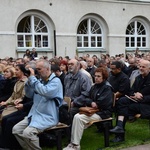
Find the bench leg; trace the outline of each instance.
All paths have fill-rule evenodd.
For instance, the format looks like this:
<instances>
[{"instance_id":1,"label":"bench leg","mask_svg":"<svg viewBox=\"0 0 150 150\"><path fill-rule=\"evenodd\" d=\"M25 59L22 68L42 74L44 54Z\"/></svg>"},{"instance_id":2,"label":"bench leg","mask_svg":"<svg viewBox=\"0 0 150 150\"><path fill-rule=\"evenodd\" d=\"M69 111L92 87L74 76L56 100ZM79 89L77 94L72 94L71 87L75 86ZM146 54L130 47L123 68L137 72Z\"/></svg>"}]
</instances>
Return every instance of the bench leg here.
<instances>
[{"instance_id":1,"label":"bench leg","mask_svg":"<svg viewBox=\"0 0 150 150\"><path fill-rule=\"evenodd\" d=\"M56 130L55 132L57 143L57 150L62 150L62 130Z\"/></svg>"},{"instance_id":2,"label":"bench leg","mask_svg":"<svg viewBox=\"0 0 150 150\"><path fill-rule=\"evenodd\" d=\"M109 147L109 128L111 124L111 122L105 122L103 123L104 129L104 139L105 147Z\"/></svg>"}]
</instances>

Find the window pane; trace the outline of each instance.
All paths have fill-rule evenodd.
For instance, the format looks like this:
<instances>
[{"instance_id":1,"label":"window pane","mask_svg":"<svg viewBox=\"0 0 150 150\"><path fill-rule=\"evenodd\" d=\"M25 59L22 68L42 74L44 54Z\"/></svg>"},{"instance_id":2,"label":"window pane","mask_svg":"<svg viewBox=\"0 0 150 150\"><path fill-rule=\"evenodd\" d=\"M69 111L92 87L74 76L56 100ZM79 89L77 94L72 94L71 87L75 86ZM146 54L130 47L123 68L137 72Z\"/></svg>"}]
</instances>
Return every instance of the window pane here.
<instances>
[{"instance_id":1,"label":"window pane","mask_svg":"<svg viewBox=\"0 0 150 150\"><path fill-rule=\"evenodd\" d=\"M82 47L82 36L78 36L77 39L77 47Z\"/></svg>"},{"instance_id":2,"label":"window pane","mask_svg":"<svg viewBox=\"0 0 150 150\"><path fill-rule=\"evenodd\" d=\"M142 46L145 47L146 47L146 37L143 37L142 40Z\"/></svg>"},{"instance_id":3,"label":"window pane","mask_svg":"<svg viewBox=\"0 0 150 150\"><path fill-rule=\"evenodd\" d=\"M84 20L83 20L80 24L77 31L77 34L87 34L88 33L87 20L88 19Z\"/></svg>"},{"instance_id":4,"label":"window pane","mask_svg":"<svg viewBox=\"0 0 150 150\"><path fill-rule=\"evenodd\" d=\"M26 47L32 47L32 43L31 38L33 36L29 35L25 35Z\"/></svg>"},{"instance_id":5,"label":"window pane","mask_svg":"<svg viewBox=\"0 0 150 150\"><path fill-rule=\"evenodd\" d=\"M43 32L47 32L47 28L45 24L40 18L34 17L34 29L36 33Z\"/></svg>"},{"instance_id":6,"label":"window pane","mask_svg":"<svg viewBox=\"0 0 150 150\"><path fill-rule=\"evenodd\" d=\"M24 44L23 35L18 35L18 47L24 47Z\"/></svg>"},{"instance_id":7,"label":"window pane","mask_svg":"<svg viewBox=\"0 0 150 150\"><path fill-rule=\"evenodd\" d=\"M41 35L35 35L35 46L37 47L41 47Z\"/></svg>"},{"instance_id":8,"label":"window pane","mask_svg":"<svg viewBox=\"0 0 150 150\"><path fill-rule=\"evenodd\" d=\"M84 37L84 47L88 47L88 37Z\"/></svg>"},{"instance_id":9,"label":"window pane","mask_svg":"<svg viewBox=\"0 0 150 150\"><path fill-rule=\"evenodd\" d=\"M102 47L102 37L97 37L97 47Z\"/></svg>"},{"instance_id":10,"label":"window pane","mask_svg":"<svg viewBox=\"0 0 150 150\"><path fill-rule=\"evenodd\" d=\"M31 20L30 16L26 16L28 17L23 18L19 23L17 30L17 32L27 33L31 33Z\"/></svg>"},{"instance_id":11,"label":"window pane","mask_svg":"<svg viewBox=\"0 0 150 150\"><path fill-rule=\"evenodd\" d=\"M96 41L95 37L92 36L91 39L91 47L95 47L96 45Z\"/></svg>"},{"instance_id":12,"label":"window pane","mask_svg":"<svg viewBox=\"0 0 150 150\"><path fill-rule=\"evenodd\" d=\"M141 47L141 38L139 36L137 39L137 47Z\"/></svg>"},{"instance_id":13,"label":"window pane","mask_svg":"<svg viewBox=\"0 0 150 150\"><path fill-rule=\"evenodd\" d=\"M126 47L129 47L129 37L126 37Z\"/></svg>"},{"instance_id":14,"label":"window pane","mask_svg":"<svg viewBox=\"0 0 150 150\"><path fill-rule=\"evenodd\" d=\"M134 37L131 37L131 47L134 47L135 46L135 42Z\"/></svg>"},{"instance_id":15,"label":"window pane","mask_svg":"<svg viewBox=\"0 0 150 150\"><path fill-rule=\"evenodd\" d=\"M98 23L93 20L91 22L91 33L94 34L101 34L101 29Z\"/></svg>"},{"instance_id":16,"label":"window pane","mask_svg":"<svg viewBox=\"0 0 150 150\"><path fill-rule=\"evenodd\" d=\"M48 47L48 36L43 36L43 47Z\"/></svg>"}]
</instances>

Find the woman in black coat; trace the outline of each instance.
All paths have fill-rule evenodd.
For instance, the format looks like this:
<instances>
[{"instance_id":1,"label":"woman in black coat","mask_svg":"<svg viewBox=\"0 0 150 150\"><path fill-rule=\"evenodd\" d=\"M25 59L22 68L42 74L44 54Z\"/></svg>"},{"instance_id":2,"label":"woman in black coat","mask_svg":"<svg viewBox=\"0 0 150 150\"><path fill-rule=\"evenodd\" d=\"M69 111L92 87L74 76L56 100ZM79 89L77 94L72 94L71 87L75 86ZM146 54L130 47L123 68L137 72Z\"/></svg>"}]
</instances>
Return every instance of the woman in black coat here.
<instances>
[{"instance_id":1,"label":"woman in black coat","mask_svg":"<svg viewBox=\"0 0 150 150\"><path fill-rule=\"evenodd\" d=\"M88 116L84 114L79 114L79 113L74 116L72 127L71 138L71 143L65 148L62 150L68 150L70 147L72 150L75 149L80 149L80 140L81 140L84 129L85 127L86 129L86 124L90 122L90 121L99 120L105 119L110 117L112 113L113 94L112 88L108 82L107 81L108 76L108 72L106 69L102 68L97 68L95 71L95 83L92 87L90 91L90 96L85 101L85 105L88 106L92 107L96 109L98 108L99 110L99 112L95 113L91 116Z\"/></svg>"},{"instance_id":2,"label":"woman in black coat","mask_svg":"<svg viewBox=\"0 0 150 150\"><path fill-rule=\"evenodd\" d=\"M4 77L5 79L0 81L0 102L5 101L10 97L13 92L14 86L17 81L17 78L15 76L15 68L11 66L9 66L5 68L4 71Z\"/></svg>"}]
</instances>

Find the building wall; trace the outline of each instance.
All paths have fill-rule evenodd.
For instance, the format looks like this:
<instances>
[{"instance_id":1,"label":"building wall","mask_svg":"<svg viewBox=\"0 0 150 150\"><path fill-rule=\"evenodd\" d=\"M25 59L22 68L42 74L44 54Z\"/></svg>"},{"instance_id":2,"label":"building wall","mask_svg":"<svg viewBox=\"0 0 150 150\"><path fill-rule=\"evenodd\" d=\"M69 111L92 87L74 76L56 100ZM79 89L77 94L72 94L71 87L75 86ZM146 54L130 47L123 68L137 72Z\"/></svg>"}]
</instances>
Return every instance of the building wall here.
<instances>
[{"instance_id":1,"label":"building wall","mask_svg":"<svg viewBox=\"0 0 150 150\"><path fill-rule=\"evenodd\" d=\"M25 13L25 12L32 11L38 12L47 17L52 23L52 31L56 29L56 48L58 56L62 56L69 55L70 57L74 57L77 48L76 45L77 40L76 37L77 29L80 22L84 16L88 15L92 15L97 17L104 21L107 28L107 35L105 43L105 48L106 52L110 53L110 55L114 55L120 53L125 53L125 34L126 28L131 19L137 16L145 19L149 25L150 17L150 3L130 2L126 1L104 0L44 0L31 0L33 1L28 0L24 1L25 0L7 0L1 1L0 10L0 17L1 21L0 28L0 57L3 58L7 56L18 57L22 57L23 52L17 52L17 43L16 32L18 23L20 19ZM50 57L54 56L54 53L51 52L55 50L54 49L54 44L51 40L52 48L50 52L42 52L44 53L39 52L39 56L46 55ZM88 52L84 51L79 53L81 56ZM89 52L89 53L98 55L98 52ZM150 32L149 27L147 32Z\"/></svg>"}]
</instances>

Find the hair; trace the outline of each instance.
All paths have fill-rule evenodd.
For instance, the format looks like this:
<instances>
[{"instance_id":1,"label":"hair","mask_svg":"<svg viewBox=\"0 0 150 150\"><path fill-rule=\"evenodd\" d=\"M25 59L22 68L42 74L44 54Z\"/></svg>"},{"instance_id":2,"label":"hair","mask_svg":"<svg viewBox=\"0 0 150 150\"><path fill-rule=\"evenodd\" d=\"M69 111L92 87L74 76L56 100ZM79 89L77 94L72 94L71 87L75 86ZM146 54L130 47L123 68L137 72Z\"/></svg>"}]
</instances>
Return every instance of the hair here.
<instances>
[{"instance_id":1,"label":"hair","mask_svg":"<svg viewBox=\"0 0 150 150\"><path fill-rule=\"evenodd\" d=\"M62 64L66 66L66 70L68 71L68 62L64 60L61 60L60 62L60 66Z\"/></svg>"},{"instance_id":2,"label":"hair","mask_svg":"<svg viewBox=\"0 0 150 150\"><path fill-rule=\"evenodd\" d=\"M27 62L26 65L29 65L30 67L35 69L36 67L36 62L32 60L32 61Z\"/></svg>"},{"instance_id":3,"label":"hair","mask_svg":"<svg viewBox=\"0 0 150 150\"><path fill-rule=\"evenodd\" d=\"M43 67L48 68L51 70L51 66L49 62L50 61L48 61L44 59L40 59L36 61L36 63L43 62Z\"/></svg>"},{"instance_id":4,"label":"hair","mask_svg":"<svg viewBox=\"0 0 150 150\"><path fill-rule=\"evenodd\" d=\"M51 69L53 72L60 71L61 72L59 65L55 64L53 65L51 65Z\"/></svg>"},{"instance_id":5,"label":"hair","mask_svg":"<svg viewBox=\"0 0 150 150\"><path fill-rule=\"evenodd\" d=\"M7 69L8 70L11 72L12 77L15 77L15 68L11 66L8 66L6 67L5 68L3 71L4 73Z\"/></svg>"},{"instance_id":6,"label":"hair","mask_svg":"<svg viewBox=\"0 0 150 150\"><path fill-rule=\"evenodd\" d=\"M17 67L24 73L26 71L25 66L24 64L17 64L16 67Z\"/></svg>"},{"instance_id":7,"label":"hair","mask_svg":"<svg viewBox=\"0 0 150 150\"><path fill-rule=\"evenodd\" d=\"M122 69L123 65L121 61L113 61L111 64L111 65L115 65L117 69Z\"/></svg>"},{"instance_id":8,"label":"hair","mask_svg":"<svg viewBox=\"0 0 150 150\"><path fill-rule=\"evenodd\" d=\"M95 70L95 74L97 72L101 72L104 80L108 80L107 79L109 75L109 74L106 68L96 68Z\"/></svg>"}]
</instances>

